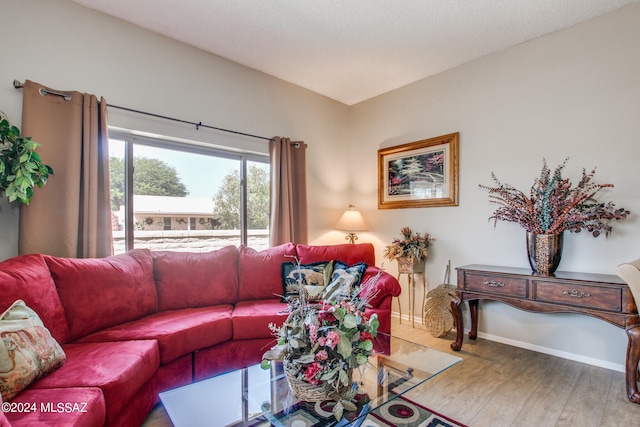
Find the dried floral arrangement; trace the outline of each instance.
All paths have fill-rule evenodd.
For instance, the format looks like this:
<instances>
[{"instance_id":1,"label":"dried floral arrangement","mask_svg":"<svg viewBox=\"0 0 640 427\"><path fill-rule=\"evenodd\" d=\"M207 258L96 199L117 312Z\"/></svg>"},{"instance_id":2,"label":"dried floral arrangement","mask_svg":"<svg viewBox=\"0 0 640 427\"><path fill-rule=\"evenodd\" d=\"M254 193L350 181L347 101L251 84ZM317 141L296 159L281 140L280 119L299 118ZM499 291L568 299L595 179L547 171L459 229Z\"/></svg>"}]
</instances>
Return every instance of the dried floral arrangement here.
<instances>
[{"instance_id":1,"label":"dried floral arrangement","mask_svg":"<svg viewBox=\"0 0 640 427\"><path fill-rule=\"evenodd\" d=\"M277 338L277 344L263 355L262 368L267 369L271 360L284 362L284 368L292 390L296 387L290 382L302 383L307 389L320 390L320 394L324 396L321 400L331 399L336 401L332 411L337 420L341 419L344 411L357 410L354 402L357 391L352 385L350 371L366 364L374 349L373 341L377 335L379 321L375 313L368 318L365 314L365 308L376 294L375 285L382 271L354 288L341 277L327 286L327 293L321 302L309 302L304 287L299 281L299 296L288 300L288 317L280 327L270 323L269 327ZM301 263L296 259L299 269Z\"/></svg>"},{"instance_id":2,"label":"dried floral arrangement","mask_svg":"<svg viewBox=\"0 0 640 427\"><path fill-rule=\"evenodd\" d=\"M408 227L404 227L401 229L402 239L395 238L391 245L387 246L383 254L386 259L393 260L404 257L414 257L419 261L427 258L427 249L435 239L433 238L427 233L422 234L417 232L415 233Z\"/></svg>"},{"instance_id":3,"label":"dried floral arrangement","mask_svg":"<svg viewBox=\"0 0 640 427\"><path fill-rule=\"evenodd\" d=\"M499 205L489 220L494 219L494 226L498 220L517 223L527 231L538 234L556 234L566 230L577 233L585 229L595 237L603 233L608 237L612 230L611 221L625 219L630 212L623 208L616 208L613 202L602 203L595 199L596 194L606 188L614 187L613 184L599 184L592 182L595 172L595 168L588 173L583 167L582 177L578 184L574 187L569 179L562 177L562 172L570 158L566 158L552 173L545 160L539 177L535 179L528 195L508 184L502 183L492 171L491 176L496 186L479 186L488 191L490 201Z\"/></svg>"}]
</instances>

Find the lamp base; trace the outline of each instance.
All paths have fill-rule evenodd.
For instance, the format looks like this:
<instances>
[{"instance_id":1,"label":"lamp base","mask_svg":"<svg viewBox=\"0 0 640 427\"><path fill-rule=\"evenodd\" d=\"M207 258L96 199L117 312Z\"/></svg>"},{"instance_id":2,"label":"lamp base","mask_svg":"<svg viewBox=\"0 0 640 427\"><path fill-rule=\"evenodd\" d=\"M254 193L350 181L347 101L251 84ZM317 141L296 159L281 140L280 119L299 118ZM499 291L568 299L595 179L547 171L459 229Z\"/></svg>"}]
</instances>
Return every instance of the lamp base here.
<instances>
[{"instance_id":1,"label":"lamp base","mask_svg":"<svg viewBox=\"0 0 640 427\"><path fill-rule=\"evenodd\" d=\"M349 234L345 236L345 240L348 240L350 244L355 244L355 240L358 240L358 236L354 233L349 233Z\"/></svg>"}]
</instances>

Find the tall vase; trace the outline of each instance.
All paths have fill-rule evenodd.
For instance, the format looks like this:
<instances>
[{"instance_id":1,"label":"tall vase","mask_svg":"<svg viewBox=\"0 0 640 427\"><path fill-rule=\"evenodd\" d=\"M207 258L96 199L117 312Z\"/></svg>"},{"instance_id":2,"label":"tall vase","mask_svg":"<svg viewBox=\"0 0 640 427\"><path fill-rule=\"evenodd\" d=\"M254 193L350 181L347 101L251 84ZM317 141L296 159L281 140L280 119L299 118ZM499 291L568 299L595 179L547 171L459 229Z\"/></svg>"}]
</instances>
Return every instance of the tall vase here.
<instances>
[{"instance_id":1,"label":"tall vase","mask_svg":"<svg viewBox=\"0 0 640 427\"><path fill-rule=\"evenodd\" d=\"M552 275L556 270L561 260L563 245L563 232L556 234L538 234L526 232L526 240L529 263L533 271L540 275Z\"/></svg>"}]
</instances>

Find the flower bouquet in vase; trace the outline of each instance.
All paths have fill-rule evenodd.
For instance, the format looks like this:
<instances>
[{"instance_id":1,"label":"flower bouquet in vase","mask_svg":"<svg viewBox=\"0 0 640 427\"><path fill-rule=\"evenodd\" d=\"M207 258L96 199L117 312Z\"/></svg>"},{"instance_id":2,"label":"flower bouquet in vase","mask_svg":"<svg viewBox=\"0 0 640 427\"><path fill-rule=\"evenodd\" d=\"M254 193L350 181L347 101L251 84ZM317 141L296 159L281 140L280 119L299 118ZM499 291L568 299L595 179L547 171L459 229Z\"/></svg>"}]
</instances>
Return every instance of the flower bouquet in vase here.
<instances>
[{"instance_id":1,"label":"flower bouquet in vase","mask_svg":"<svg viewBox=\"0 0 640 427\"><path fill-rule=\"evenodd\" d=\"M380 273L354 288L339 277L326 287L322 300L315 302L309 302L303 285L299 282L299 296L289 299L287 309L289 314L282 326L269 325L277 339L277 344L263 355L262 367L268 369L271 361L282 361L286 377L293 395L300 400L310 402L334 400L333 415L340 421L344 410L351 411L356 409L355 399L357 388L353 387L352 378L353 370L366 364L373 350L379 324L376 313L367 319L365 308L368 302L375 296L372 291Z\"/></svg>"}]
</instances>

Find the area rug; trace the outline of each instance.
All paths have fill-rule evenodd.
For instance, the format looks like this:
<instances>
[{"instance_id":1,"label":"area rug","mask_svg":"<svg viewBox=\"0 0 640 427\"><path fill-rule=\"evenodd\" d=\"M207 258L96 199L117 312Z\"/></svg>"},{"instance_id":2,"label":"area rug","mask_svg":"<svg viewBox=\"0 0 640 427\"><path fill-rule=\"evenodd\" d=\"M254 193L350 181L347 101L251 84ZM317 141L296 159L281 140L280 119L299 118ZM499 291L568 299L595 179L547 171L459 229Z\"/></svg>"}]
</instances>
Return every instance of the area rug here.
<instances>
[{"instance_id":1,"label":"area rug","mask_svg":"<svg viewBox=\"0 0 640 427\"><path fill-rule=\"evenodd\" d=\"M265 427L271 425L281 427L338 427L342 426L379 427L467 427L446 416L431 410L402 396L398 396L370 413L364 419L357 419L360 412L365 403L358 401L358 410L350 413L345 412L345 417L338 423L332 413L332 409L335 402L327 401L315 403L299 402L286 410L274 415L270 415L268 421L264 421L253 424L252 427Z\"/></svg>"},{"instance_id":2,"label":"area rug","mask_svg":"<svg viewBox=\"0 0 640 427\"><path fill-rule=\"evenodd\" d=\"M381 427L385 426L400 427L466 427L466 426L446 416L431 410L419 404L401 396L387 403L376 409L369 414L361 425L361 427Z\"/></svg>"}]
</instances>

